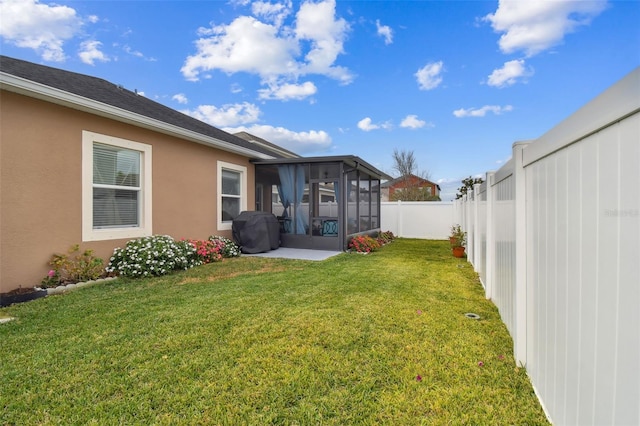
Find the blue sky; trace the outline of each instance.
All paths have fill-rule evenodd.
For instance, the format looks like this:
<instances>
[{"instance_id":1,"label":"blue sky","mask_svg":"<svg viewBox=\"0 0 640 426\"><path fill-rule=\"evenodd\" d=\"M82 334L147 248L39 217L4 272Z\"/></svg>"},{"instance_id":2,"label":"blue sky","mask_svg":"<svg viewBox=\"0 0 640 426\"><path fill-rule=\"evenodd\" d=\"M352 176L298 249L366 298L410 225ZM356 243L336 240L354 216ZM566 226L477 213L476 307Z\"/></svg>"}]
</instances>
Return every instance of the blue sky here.
<instances>
[{"instance_id":1,"label":"blue sky","mask_svg":"<svg viewBox=\"0 0 640 426\"><path fill-rule=\"evenodd\" d=\"M442 186L444 201L452 198L462 178L497 169L509 158L513 141L536 139L640 64L640 1L302 1L72 1L0 0L0 33L2 54L107 79L232 133L245 130L306 156L357 155L393 176L393 149L414 151L420 171Z\"/></svg>"}]
</instances>

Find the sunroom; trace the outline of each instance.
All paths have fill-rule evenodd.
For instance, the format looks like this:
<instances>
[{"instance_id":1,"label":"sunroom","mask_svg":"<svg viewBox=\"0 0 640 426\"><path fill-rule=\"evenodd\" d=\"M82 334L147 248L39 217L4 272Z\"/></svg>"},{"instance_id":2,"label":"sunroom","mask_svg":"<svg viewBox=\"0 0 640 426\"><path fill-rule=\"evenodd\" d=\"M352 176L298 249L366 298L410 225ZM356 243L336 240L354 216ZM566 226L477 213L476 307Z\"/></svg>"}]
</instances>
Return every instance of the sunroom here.
<instances>
[{"instance_id":1,"label":"sunroom","mask_svg":"<svg viewBox=\"0 0 640 426\"><path fill-rule=\"evenodd\" d=\"M362 234L374 234L380 231L380 182L391 178L357 156L331 156L269 160L255 160L256 210L275 214L280 224L281 247L345 251L352 236Z\"/></svg>"}]
</instances>

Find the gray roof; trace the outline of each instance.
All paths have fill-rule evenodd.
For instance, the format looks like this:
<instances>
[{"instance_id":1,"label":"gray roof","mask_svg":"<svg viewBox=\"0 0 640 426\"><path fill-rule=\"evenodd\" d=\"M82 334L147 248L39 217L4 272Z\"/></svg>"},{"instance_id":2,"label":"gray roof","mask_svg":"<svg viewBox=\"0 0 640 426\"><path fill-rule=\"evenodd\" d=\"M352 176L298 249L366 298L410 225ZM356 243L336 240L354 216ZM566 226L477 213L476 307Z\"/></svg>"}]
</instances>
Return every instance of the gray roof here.
<instances>
[{"instance_id":1,"label":"gray roof","mask_svg":"<svg viewBox=\"0 0 640 426\"><path fill-rule=\"evenodd\" d=\"M288 150L270 142L264 139L244 131L236 133L233 134L252 143L256 143L266 145L267 149L272 149L280 153L281 156L285 158L299 158L300 156L292 151Z\"/></svg>"},{"instance_id":2,"label":"gray roof","mask_svg":"<svg viewBox=\"0 0 640 426\"><path fill-rule=\"evenodd\" d=\"M364 170L372 176L376 177L382 180L392 179L389 175L381 171L364 160L357 156L351 155L343 155L341 156L306 157L290 158L285 158L273 160L252 160L251 163L258 165L270 165L293 164L322 163L328 163L337 162L342 163L359 170Z\"/></svg>"},{"instance_id":3,"label":"gray roof","mask_svg":"<svg viewBox=\"0 0 640 426\"><path fill-rule=\"evenodd\" d=\"M79 96L172 125L183 129L226 142L239 147L271 156L277 158L284 156L276 150L271 150L266 146L255 144L198 120L103 79L47 66L37 64L9 57L0 55L0 72L12 75Z\"/></svg>"}]
</instances>

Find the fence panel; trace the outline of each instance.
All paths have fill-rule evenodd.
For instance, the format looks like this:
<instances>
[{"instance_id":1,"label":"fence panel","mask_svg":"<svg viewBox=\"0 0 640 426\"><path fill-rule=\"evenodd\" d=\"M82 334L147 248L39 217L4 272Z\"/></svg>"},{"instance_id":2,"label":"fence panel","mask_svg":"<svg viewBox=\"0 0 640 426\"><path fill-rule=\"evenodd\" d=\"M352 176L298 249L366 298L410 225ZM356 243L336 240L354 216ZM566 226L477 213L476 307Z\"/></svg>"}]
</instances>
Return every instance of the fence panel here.
<instances>
[{"instance_id":1,"label":"fence panel","mask_svg":"<svg viewBox=\"0 0 640 426\"><path fill-rule=\"evenodd\" d=\"M456 217L470 235L469 260L484 281L486 295L494 301L514 341L514 352L517 362L524 364L545 411L555 424L640 424L640 249L640 72L638 68L570 117L533 142L514 144L512 159L498 172L486 174L489 185L485 217L481 190L456 202Z\"/></svg>"},{"instance_id":2,"label":"fence panel","mask_svg":"<svg viewBox=\"0 0 640 426\"><path fill-rule=\"evenodd\" d=\"M495 184L493 194L494 212L493 223L495 247L495 266L493 302L497 307L506 326L513 338L516 332L515 325L514 307L515 301L515 195L513 175L510 175Z\"/></svg>"},{"instance_id":3,"label":"fence panel","mask_svg":"<svg viewBox=\"0 0 640 426\"><path fill-rule=\"evenodd\" d=\"M637 423L640 394L638 381L640 364L638 307L640 303L638 288L640 281L639 265L640 217L639 200L640 116L636 114L526 167L526 180L531 194L530 221L533 252L530 257L528 284L533 289L532 316L534 334L527 358L528 371L548 410L559 424L614 424ZM623 254L623 247L634 249L633 255ZM622 193L623 182L627 191Z\"/></svg>"},{"instance_id":4,"label":"fence panel","mask_svg":"<svg viewBox=\"0 0 640 426\"><path fill-rule=\"evenodd\" d=\"M409 238L442 239L448 239L453 220L454 211L452 202L381 202L381 230L385 231L390 230L397 236Z\"/></svg>"},{"instance_id":5,"label":"fence panel","mask_svg":"<svg viewBox=\"0 0 640 426\"><path fill-rule=\"evenodd\" d=\"M486 180L476 191L476 220L477 224L474 252L474 263L481 282L486 289L486 274L487 236L487 197Z\"/></svg>"}]
</instances>

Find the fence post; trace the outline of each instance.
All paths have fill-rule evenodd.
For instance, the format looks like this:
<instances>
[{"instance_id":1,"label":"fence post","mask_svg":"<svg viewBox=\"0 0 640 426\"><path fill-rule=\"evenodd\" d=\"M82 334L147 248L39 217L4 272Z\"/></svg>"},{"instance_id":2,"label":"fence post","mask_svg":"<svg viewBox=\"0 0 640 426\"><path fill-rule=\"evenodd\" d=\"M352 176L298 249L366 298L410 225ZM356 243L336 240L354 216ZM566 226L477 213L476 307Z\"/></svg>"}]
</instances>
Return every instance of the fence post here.
<instances>
[{"instance_id":1,"label":"fence post","mask_svg":"<svg viewBox=\"0 0 640 426\"><path fill-rule=\"evenodd\" d=\"M402 202L401 200L397 200L397 218L396 216L397 222L396 221L397 231L397 236L402 237L404 234L402 227L403 227L402 214Z\"/></svg>"},{"instance_id":2,"label":"fence post","mask_svg":"<svg viewBox=\"0 0 640 426\"><path fill-rule=\"evenodd\" d=\"M472 262L475 271L480 271L481 267L478 264L481 260L479 255L481 251L480 248L482 242L481 239L481 230L479 225L478 227L479 221L480 197L480 188L481 184L474 184L473 188L474 198L473 217L474 225L473 234L474 232L473 240L474 244L473 249L473 257Z\"/></svg>"},{"instance_id":3,"label":"fence post","mask_svg":"<svg viewBox=\"0 0 640 426\"><path fill-rule=\"evenodd\" d=\"M494 213L493 210L494 204L493 187L495 176L494 170L486 173L486 218L487 222L486 227L486 247L485 280L486 278L485 289L485 295L487 299L493 299L493 294L494 279L495 245L494 224L493 217Z\"/></svg>"},{"instance_id":4,"label":"fence post","mask_svg":"<svg viewBox=\"0 0 640 426\"><path fill-rule=\"evenodd\" d=\"M526 199L526 178L523 160L523 154L524 148L529 144L526 142L518 142L513 144L514 177L515 201L515 242L516 246L515 279L515 327L514 356L517 364L526 365L527 357L527 272L527 242L526 238L527 234Z\"/></svg>"},{"instance_id":5,"label":"fence post","mask_svg":"<svg viewBox=\"0 0 640 426\"><path fill-rule=\"evenodd\" d=\"M465 215L463 227L464 231L467 233L467 260L471 261L473 254L473 242L472 223L472 209L473 205L472 198L472 193L468 191L463 197L464 199Z\"/></svg>"}]
</instances>

